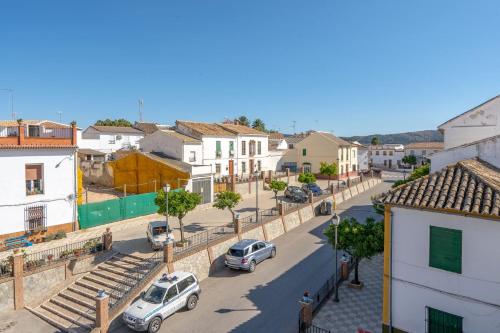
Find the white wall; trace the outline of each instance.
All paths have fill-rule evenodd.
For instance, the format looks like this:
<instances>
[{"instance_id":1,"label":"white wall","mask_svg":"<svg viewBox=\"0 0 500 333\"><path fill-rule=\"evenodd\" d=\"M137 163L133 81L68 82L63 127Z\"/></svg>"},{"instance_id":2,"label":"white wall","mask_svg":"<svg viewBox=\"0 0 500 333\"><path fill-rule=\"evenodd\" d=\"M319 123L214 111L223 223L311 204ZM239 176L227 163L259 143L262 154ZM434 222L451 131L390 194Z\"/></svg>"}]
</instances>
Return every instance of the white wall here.
<instances>
[{"instance_id":1,"label":"white wall","mask_svg":"<svg viewBox=\"0 0 500 333\"><path fill-rule=\"evenodd\" d=\"M139 140L145 136L142 134L120 133L102 133L90 127L82 132L82 136L79 142L77 141L79 148L83 148L94 149L108 154L116 151L122 148L129 146L134 146L138 149L140 147ZM117 139L117 136L121 136L121 139ZM110 143L113 139L115 143Z\"/></svg>"},{"instance_id":2,"label":"white wall","mask_svg":"<svg viewBox=\"0 0 500 333\"><path fill-rule=\"evenodd\" d=\"M472 145L457 147L442 151L433 155L431 161L431 172L439 171L440 170L448 165L454 164L462 160L469 159L477 157L499 168L500 168L500 137L495 137L488 140L485 140L476 144Z\"/></svg>"},{"instance_id":3,"label":"white wall","mask_svg":"<svg viewBox=\"0 0 500 333\"><path fill-rule=\"evenodd\" d=\"M180 139L174 136L168 136L157 130L156 132L140 140L141 151L150 152L161 152L171 157L190 164L197 165L202 165L202 143L185 143ZM189 153L194 150L196 159L193 163L189 161Z\"/></svg>"},{"instance_id":4,"label":"white wall","mask_svg":"<svg viewBox=\"0 0 500 333\"><path fill-rule=\"evenodd\" d=\"M0 193L0 214L2 223L0 223L0 234L24 231L24 209L28 204L40 201L51 201L45 203L47 207L47 226L73 222L73 211L74 199L67 199L69 195L74 195L75 180L74 175L74 163L73 156L74 150L70 149L19 149L17 150L0 150L0 159L2 167L2 173L0 173L0 183L3 189ZM44 194L26 196L25 164L43 164Z\"/></svg>"},{"instance_id":5,"label":"white wall","mask_svg":"<svg viewBox=\"0 0 500 333\"><path fill-rule=\"evenodd\" d=\"M425 332L425 305L463 317L464 332L496 332L500 326L500 266L497 261L500 256L498 241L500 237L500 222L447 214L400 208L393 208L393 293L392 297L393 325L398 328L410 332ZM462 275L429 267L429 230L431 225L462 230ZM486 303L497 304L496 308Z\"/></svg>"},{"instance_id":6,"label":"white wall","mask_svg":"<svg viewBox=\"0 0 500 333\"><path fill-rule=\"evenodd\" d=\"M444 148L447 149L461 145L471 143L486 138L495 136L500 134L500 98L496 98L475 110L462 115L446 124L440 126L440 129L444 130Z\"/></svg>"},{"instance_id":7,"label":"white wall","mask_svg":"<svg viewBox=\"0 0 500 333\"><path fill-rule=\"evenodd\" d=\"M368 149L362 149L358 148L357 151L357 156L358 170L364 171L369 169L369 164Z\"/></svg>"}]
</instances>

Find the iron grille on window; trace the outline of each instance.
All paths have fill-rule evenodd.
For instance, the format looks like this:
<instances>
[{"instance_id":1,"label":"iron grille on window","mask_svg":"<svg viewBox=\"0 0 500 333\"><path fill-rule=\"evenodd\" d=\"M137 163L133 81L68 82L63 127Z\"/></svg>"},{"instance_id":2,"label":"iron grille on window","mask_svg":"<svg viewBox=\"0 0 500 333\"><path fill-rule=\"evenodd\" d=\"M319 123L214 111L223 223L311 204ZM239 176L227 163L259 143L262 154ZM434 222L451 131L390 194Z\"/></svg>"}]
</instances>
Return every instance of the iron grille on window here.
<instances>
[{"instance_id":1,"label":"iron grille on window","mask_svg":"<svg viewBox=\"0 0 500 333\"><path fill-rule=\"evenodd\" d=\"M37 205L33 206L25 207L25 231L37 231L46 229L46 205Z\"/></svg>"}]
</instances>

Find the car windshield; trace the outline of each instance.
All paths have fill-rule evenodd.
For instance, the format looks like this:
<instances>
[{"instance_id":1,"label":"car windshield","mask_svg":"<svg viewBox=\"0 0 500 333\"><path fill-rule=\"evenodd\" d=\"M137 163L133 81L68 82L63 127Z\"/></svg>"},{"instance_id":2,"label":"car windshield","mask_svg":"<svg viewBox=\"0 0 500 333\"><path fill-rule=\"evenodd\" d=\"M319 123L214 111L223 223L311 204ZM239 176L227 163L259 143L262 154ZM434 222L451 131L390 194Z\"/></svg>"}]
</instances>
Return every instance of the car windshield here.
<instances>
[{"instance_id":1,"label":"car windshield","mask_svg":"<svg viewBox=\"0 0 500 333\"><path fill-rule=\"evenodd\" d=\"M153 236L156 236L162 234L166 232L166 226L162 226L158 227L154 227L153 230Z\"/></svg>"},{"instance_id":2,"label":"car windshield","mask_svg":"<svg viewBox=\"0 0 500 333\"><path fill-rule=\"evenodd\" d=\"M150 303L160 304L163 300L164 296L166 292L166 289L153 285L149 287L149 288L142 297L142 301L143 300Z\"/></svg>"},{"instance_id":3,"label":"car windshield","mask_svg":"<svg viewBox=\"0 0 500 333\"><path fill-rule=\"evenodd\" d=\"M232 256L239 257L243 257L244 253L244 251L240 249L231 249L233 248L229 249L228 254Z\"/></svg>"},{"instance_id":4,"label":"car windshield","mask_svg":"<svg viewBox=\"0 0 500 333\"><path fill-rule=\"evenodd\" d=\"M292 193L293 192L297 192L297 193L301 192L301 189L297 187L293 188L291 188Z\"/></svg>"}]
</instances>

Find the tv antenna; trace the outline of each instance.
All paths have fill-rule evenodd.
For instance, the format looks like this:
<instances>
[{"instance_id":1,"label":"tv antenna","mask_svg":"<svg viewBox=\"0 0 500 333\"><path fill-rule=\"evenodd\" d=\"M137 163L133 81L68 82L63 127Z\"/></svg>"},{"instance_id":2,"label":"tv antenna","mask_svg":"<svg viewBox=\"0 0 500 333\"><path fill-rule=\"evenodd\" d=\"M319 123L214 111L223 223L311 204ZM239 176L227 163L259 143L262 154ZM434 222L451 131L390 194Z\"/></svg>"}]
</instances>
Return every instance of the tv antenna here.
<instances>
[{"instance_id":1,"label":"tv antenna","mask_svg":"<svg viewBox=\"0 0 500 333\"><path fill-rule=\"evenodd\" d=\"M0 89L0 91L6 91L10 96L10 108L12 120L16 120L16 114L14 111L14 90L9 88L2 88L4 89Z\"/></svg>"},{"instance_id":2,"label":"tv antenna","mask_svg":"<svg viewBox=\"0 0 500 333\"><path fill-rule=\"evenodd\" d=\"M296 121L294 120L292 121L293 125L292 125L294 136L296 133Z\"/></svg>"},{"instance_id":3,"label":"tv antenna","mask_svg":"<svg viewBox=\"0 0 500 333\"><path fill-rule=\"evenodd\" d=\"M62 111L58 111L57 113L59 117L59 123L62 123L62 116L63 112Z\"/></svg>"},{"instance_id":4,"label":"tv antenna","mask_svg":"<svg viewBox=\"0 0 500 333\"><path fill-rule=\"evenodd\" d=\"M143 108L144 102L142 98L141 97L138 101L139 109L139 122L142 122L143 120Z\"/></svg>"}]
</instances>

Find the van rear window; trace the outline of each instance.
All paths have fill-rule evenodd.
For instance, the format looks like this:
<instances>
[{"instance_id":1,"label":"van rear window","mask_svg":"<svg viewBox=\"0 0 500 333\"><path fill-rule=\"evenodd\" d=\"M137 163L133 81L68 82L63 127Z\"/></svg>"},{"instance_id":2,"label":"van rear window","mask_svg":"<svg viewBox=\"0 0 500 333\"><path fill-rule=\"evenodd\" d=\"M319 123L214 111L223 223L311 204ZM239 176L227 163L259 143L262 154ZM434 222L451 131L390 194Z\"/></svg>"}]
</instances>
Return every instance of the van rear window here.
<instances>
[{"instance_id":1,"label":"van rear window","mask_svg":"<svg viewBox=\"0 0 500 333\"><path fill-rule=\"evenodd\" d=\"M244 251L240 249L229 249L228 254L229 252L229 255L237 257L243 257L244 253Z\"/></svg>"}]
</instances>

